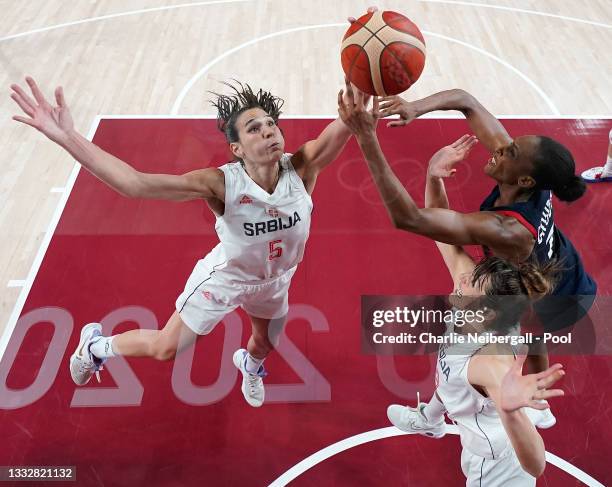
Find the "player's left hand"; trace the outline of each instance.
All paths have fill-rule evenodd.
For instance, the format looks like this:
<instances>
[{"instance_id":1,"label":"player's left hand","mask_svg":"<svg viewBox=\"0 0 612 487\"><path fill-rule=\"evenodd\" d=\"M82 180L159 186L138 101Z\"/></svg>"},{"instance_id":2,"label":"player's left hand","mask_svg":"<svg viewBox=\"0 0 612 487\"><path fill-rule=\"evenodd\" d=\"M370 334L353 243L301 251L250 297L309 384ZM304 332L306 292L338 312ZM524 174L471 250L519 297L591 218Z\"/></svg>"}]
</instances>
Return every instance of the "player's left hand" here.
<instances>
[{"instance_id":1,"label":"player's left hand","mask_svg":"<svg viewBox=\"0 0 612 487\"><path fill-rule=\"evenodd\" d=\"M456 172L455 165L466 158L473 147L478 141L477 137L466 134L453 143L442 148L433 155L429 162L428 175L443 178L452 177Z\"/></svg>"},{"instance_id":2,"label":"player's left hand","mask_svg":"<svg viewBox=\"0 0 612 487\"><path fill-rule=\"evenodd\" d=\"M345 77L345 90L341 90L338 94L338 111L341 118L347 126L357 137L369 134L375 133L378 120L378 99L374 96L374 105L372 110L368 111L367 106L371 97L352 86L350 82Z\"/></svg>"},{"instance_id":3,"label":"player's left hand","mask_svg":"<svg viewBox=\"0 0 612 487\"><path fill-rule=\"evenodd\" d=\"M500 406L502 410L508 413L519 409L523 407L529 407L540 410L547 409L549 406L545 399L564 395L564 391L560 389L547 389L564 376L565 372L562 369L562 364L555 364L544 371L537 374L522 375L522 367L527 356L524 354L517 356L515 362L503 378L500 390L501 398L501 402Z\"/></svg>"}]
</instances>

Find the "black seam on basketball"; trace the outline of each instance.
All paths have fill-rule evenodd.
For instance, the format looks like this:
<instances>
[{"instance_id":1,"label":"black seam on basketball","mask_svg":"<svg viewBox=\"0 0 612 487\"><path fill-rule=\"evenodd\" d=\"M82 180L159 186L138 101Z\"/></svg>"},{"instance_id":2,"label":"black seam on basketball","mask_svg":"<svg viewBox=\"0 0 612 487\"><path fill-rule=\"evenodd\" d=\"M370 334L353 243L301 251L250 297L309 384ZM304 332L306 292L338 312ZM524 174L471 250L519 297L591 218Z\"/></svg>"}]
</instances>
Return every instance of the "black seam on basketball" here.
<instances>
[{"instance_id":1,"label":"black seam on basketball","mask_svg":"<svg viewBox=\"0 0 612 487\"><path fill-rule=\"evenodd\" d=\"M410 74L406 68L400 61L395 53L391 50L390 49L390 54L395 58L399 66L403 69L410 80L410 85L405 89L407 89L414 84L414 83ZM381 57L382 59L382 55L385 51L391 45L385 44L383 43L385 47L383 49L381 53ZM386 92L386 88L384 85L384 79L382 76L382 69L381 72L381 79ZM421 52L417 47L411 45L414 48ZM409 45L411 44L408 43L404 43Z\"/></svg>"},{"instance_id":2,"label":"black seam on basketball","mask_svg":"<svg viewBox=\"0 0 612 487\"><path fill-rule=\"evenodd\" d=\"M360 26L372 34L370 38L365 41L361 48L361 49L365 51L365 47L370 40L375 37L380 43L384 46L381 52L381 59L383 54L389 45L384 42L377 34L383 29L387 27L394 28L386 24L384 25L374 32L365 25L360 22L356 21ZM404 70L410 81L410 85L405 89L407 89L414 84L411 75L394 52L390 49L390 53L397 62L400 67ZM384 78L382 75L382 69L381 72L381 81L386 94L388 91L385 85ZM353 66L355 61L354 60L350 67L349 74L348 76L350 81ZM416 38L416 37L409 33L400 31L401 32ZM412 47L416 49L422 53L422 51L415 46L411 45ZM380 58L379 60L379 68L380 66ZM350 44L353 45L358 45L356 44Z\"/></svg>"},{"instance_id":3,"label":"black seam on basketball","mask_svg":"<svg viewBox=\"0 0 612 487\"><path fill-rule=\"evenodd\" d=\"M372 36L362 45L355 44L351 44L349 45L354 45L360 47L361 51L365 52L367 57L367 52L364 48L365 46L373 36L374 34L367 26L362 23L358 21L354 22L359 25L366 30L372 34ZM350 82L351 82L353 68L356 62L359 57L359 55L358 55L353 58L348 70L347 76ZM353 34L350 35L354 35L354 32ZM355 33L357 32L356 30Z\"/></svg>"},{"instance_id":4,"label":"black seam on basketball","mask_svg":"<svg viewBox=\"0 0 612 487\"><path fill-rule=\"evenodd\" d=\"M182 312L188 301L202 284L206 282L208 280L212 278L212 276L216 271L215 269L217 266L225 264L225 261L224 263L215 265L207 278L196 286L191 294L186 298L184 303L179 311L179 315Z\"/></svg>"}]
</instances>

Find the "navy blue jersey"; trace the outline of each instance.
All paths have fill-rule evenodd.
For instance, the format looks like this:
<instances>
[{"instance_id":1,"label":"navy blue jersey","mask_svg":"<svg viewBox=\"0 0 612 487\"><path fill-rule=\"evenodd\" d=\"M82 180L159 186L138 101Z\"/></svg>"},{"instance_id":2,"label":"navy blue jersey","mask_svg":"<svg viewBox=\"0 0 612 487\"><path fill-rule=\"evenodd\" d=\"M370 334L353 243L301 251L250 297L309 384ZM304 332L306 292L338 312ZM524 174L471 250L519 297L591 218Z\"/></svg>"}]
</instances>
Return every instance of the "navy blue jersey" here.
<instances>
[{"instance_id":1,"label":"navy blue jersey","mask_svg":"<svg viewBox=\"0 0 612 487\"><path fill-rule=\"evenodd\" d=\"M507 206L494 206L500 195L499 189L496 185L493 190L480 206L480 211L492 211L517 218L532 234L535 239L535 244L531 255L540 263L545 264L552 260L558 260L561 264L562 270L552 295L595 295L597 288L595 281L586 272L579 254L571 242L554 224L552 197L551 191L547 190L535 191L527 201L514 203Z\"/></svg>"}]
</instances>

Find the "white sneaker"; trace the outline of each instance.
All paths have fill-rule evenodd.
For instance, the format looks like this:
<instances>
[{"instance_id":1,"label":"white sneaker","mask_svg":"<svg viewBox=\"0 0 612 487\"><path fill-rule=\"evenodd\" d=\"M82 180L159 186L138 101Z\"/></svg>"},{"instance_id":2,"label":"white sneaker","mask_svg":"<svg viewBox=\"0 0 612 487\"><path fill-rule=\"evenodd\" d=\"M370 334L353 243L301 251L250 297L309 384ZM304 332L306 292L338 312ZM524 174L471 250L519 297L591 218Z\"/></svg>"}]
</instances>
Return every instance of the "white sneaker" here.
<instances>
[{"instance_id":1,"label":"white sneaker","mask_svg":"<svg viewBox=\"0 0 612 487\"><path fill-rule=\"evenodd\" d=\"M84 385L88 383L95 372L98 382L100 382L99 371L103 369L103 364L105 361L93 356L89 350L89 346L96 337L102 336L101 329L101 325L97 323L90 323L83 327L80 336L80 340L77 348L70 358L70 371L73 381L78 385Z\"/></svg>"},{"instance_id":2,"label":"white sneaker","mask_svg":"<svg viewBox=\"0 0 612 487\"><path fill-rule=\"evenodd\" d=\"M608 176L603 176L603 172L604 168L602 165L598 167L594 167L589 169L582 172L581 176L583 180L587 183L592 183L607 182L612 181L612 176L606 175Z\"/></svg>"},{"instance_id":3,"label":"white sneaker","mask_svg":"<svg viewBox=\"0 0 612 487\"><path fill-rule=\"evenodd\" d=\"M243 376L242 385L241 390L248 404L254 407L259 407L263 404L265 395L264 387L262 378L267 375L262 364L256 374L250 373L246 370L246 366L247 350L243 349L238 349L233 356L233 364L239 369Z\"/></svg>"},{"instance_id":4,"label":"white sneaker","mask_svg":"<svg viewBox=\"0 0 612 487\"><path fill-rule=\"evenodd\" d=\"M530 407L524 407L523 410L534 425L535 426L540 429L547 429L553 427L556 423L556 418L552 412L549 408L542 410L535 409Z\"/></svg>"},{"instance_id":5,"label":"white sneaker","mask_svg":"<svg viewBox=\"0 0 612 487\"><path fill-rule=\"evenodd\" d=\"M445 422L443 418L435 423L430 423L424 415L423 410L427 404L419 403L416 408L400 406L395 404L389 406L387 410L387 415L391 423L400 430L410 433L415 433L434 438L440 438L446 435L446 430Z\"/></svg>"}]
</instances>

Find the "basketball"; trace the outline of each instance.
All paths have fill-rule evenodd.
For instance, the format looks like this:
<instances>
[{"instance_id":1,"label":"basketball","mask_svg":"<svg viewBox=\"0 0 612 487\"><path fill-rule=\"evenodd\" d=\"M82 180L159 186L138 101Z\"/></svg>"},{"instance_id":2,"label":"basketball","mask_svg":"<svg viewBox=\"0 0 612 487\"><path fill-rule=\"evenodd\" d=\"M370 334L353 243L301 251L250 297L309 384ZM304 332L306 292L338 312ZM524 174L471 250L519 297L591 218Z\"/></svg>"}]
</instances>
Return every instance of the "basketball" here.
<instances>
[{"instance_id":1,"label":"basketball","mask_svg":"<svg viewBox=\"0 0 612 487\"><path fill-rule=\"evenodd\" d=\"M418 80L424 68L426 52L425 41L418 27L410 20L401 14L391 11L377 11L365 14L352 23L343 38L341 49L341 63L347 78L362 91L373 95L384 96L398 94L406 90Z\"/></svg>"}]
</instances>

